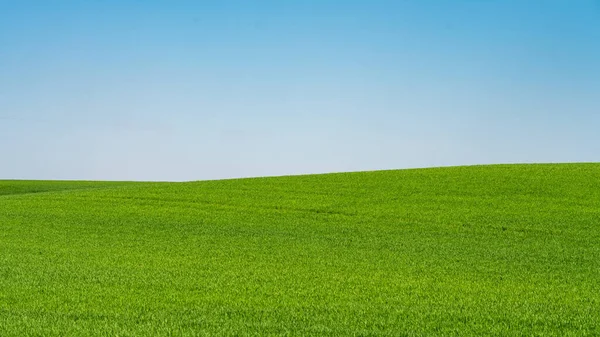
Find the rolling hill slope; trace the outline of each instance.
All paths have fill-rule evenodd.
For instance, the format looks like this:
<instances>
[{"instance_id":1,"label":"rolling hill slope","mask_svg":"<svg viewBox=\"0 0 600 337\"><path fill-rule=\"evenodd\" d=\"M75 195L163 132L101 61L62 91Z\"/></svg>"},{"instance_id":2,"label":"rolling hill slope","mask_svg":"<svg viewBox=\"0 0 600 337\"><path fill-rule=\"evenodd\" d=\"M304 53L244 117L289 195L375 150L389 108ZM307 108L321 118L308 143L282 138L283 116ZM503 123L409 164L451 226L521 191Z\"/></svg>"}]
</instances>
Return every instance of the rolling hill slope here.
<instances>
[{"instance_id":1,"label":"rolling hill slope","mask_svg":"<svg viewBox=\"0 0 600 337\"><path fill-rule=\"evenodd\" d=\"M600 335L600 164L541 164L537 165L501 165L333 174L179 183L132 183L0 181L0 336L135 335L377 335L403 336L448 335Z\"/></svg>"}]
</instances>

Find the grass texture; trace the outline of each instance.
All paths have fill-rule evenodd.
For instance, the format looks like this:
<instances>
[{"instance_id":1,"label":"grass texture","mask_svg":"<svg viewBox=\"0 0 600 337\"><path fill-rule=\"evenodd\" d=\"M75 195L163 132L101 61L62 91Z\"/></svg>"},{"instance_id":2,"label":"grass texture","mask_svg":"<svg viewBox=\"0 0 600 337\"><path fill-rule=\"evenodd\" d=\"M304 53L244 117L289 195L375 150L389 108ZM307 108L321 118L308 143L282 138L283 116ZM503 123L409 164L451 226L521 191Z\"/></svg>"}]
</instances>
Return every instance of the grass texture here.
<instances>
[{"instance_id":1,"label":"grass texture","mask_svg":"<svg viewBox=\"0 0 600 337\"><path fill-rule=\"evenodd\" d=\"M0 181L0 336L247 336L270 335L295 336L571 336L600 335L600 164L543 164L479 166L175 183Z\"/></svg>"}]
</instances>

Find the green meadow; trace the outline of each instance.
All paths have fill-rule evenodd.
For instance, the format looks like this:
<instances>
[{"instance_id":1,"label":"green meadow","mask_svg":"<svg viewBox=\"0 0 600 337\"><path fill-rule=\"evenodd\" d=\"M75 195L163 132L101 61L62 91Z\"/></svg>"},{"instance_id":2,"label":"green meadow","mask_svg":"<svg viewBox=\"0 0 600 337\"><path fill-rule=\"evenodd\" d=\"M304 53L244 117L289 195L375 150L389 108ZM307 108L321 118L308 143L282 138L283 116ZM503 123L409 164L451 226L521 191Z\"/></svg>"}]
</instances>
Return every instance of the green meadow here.
<instances>
[{"instance_id":1,"label":"green meadow","mask_svg":"<svg viewBox=\"0 0 600 337\"><path fill-rule=\"evenodd\" d=\"M500 165L402 170L176 183L23 181L0 181L0 336L309 336L600 336L600 164L539 164L535 165Z\"/></svg>"}]
</instances>

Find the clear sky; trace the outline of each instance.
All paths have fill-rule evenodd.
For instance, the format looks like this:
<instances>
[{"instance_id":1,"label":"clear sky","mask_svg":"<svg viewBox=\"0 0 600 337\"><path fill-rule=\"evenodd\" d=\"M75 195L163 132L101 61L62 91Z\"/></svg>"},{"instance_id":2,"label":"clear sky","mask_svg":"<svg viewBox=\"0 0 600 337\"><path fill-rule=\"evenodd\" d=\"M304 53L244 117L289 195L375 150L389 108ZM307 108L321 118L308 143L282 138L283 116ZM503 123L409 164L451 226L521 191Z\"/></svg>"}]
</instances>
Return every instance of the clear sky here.
<instances>
[{"instance_id":1,"label":"clear sky","mask_svg":"<svg viewBox=\"0 0 600 337\"><path fill-rule=\"evenodd\" d=\"M600 161L600 0L435 1L431 0L394 0L150 1L111 0L81 1L22 1L0 0L0 179L202 180L220 178L493 163Z\"/></svg>"}]
</instances>

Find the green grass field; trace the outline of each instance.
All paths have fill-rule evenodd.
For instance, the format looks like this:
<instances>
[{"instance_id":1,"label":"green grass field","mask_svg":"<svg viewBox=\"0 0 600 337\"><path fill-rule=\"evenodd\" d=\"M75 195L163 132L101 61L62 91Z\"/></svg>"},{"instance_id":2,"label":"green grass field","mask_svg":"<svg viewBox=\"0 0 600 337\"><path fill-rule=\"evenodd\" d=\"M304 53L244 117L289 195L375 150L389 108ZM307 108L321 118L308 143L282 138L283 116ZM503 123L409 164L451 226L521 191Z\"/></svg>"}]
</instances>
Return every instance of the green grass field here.
<instances>
[{"instance_id":1,"label":"green grass field","mask_svg":"<svg viewBox=\"0 0 600 337\"><path fill-rule=\"evenodd\" d=\"M366 336L569 336L600 335L600 164L547 164L541 165L502 165L352 173L179 183L0 181L0 336L149 336L283 335Z\"/></svg>"}]
</instances>

